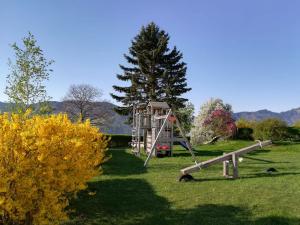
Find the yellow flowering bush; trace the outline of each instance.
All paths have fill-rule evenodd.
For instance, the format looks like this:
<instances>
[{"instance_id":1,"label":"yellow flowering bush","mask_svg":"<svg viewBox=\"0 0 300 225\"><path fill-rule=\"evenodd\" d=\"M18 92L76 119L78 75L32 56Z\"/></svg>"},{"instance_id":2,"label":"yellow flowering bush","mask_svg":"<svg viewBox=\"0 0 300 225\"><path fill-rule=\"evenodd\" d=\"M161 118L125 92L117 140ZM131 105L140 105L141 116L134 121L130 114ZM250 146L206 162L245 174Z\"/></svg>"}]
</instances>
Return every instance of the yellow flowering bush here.
<instances>
[{"instance_id":1,"label":"yellow flowering bush","mask_svg":"<svg viewBox=\"0 0 300 225\"><path fill-rule=\"evenodd\" d=\"M86 188L86 182L101 172L100 165L103 163L108 140L97 128L91 126L89 122L73 124L64 114L45 116L29 116L28 113L24 115L14 114L4 114L0 115L0 224L36 224L38 225L55 224L68 219L66 208L68 206L70 198L75 196L77 192Z\"/></svg>"}]
</instances>

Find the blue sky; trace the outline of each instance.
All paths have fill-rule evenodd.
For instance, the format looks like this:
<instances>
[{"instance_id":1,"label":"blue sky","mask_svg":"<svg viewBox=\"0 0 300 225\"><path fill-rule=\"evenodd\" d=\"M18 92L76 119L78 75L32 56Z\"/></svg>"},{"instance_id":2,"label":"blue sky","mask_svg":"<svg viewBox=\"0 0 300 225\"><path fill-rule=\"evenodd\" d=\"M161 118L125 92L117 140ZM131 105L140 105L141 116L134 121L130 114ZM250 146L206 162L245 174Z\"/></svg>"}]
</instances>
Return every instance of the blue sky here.
<instances>
[{"instance_id":1,"label":"blue sky","mask_svg":"<svg viewBox=\"0 0 300 225\"><path fill-rule=\"evenodd\" d=\"M47 85L49 94L55 100L61 100L71 84L89 83L102 89L104 93L103 99L113 101L109 96L113 84L120 84L117 80L115 74L120 72L118 65L124 63L123 53L127 53L131 40L139 31L141 26L153 21L170 34L171 38L171 46L175 45L184 53L184 61L188 64L187 79L192 91L186 95L198 110L201 104L211 97L219 97L233 106L234 111L252 111L266 108L277 112L300 107L299 91L300 77L300 1L254 0L243 1L237 0L178 1L174 0L160 0L144 1L140 0L116 1L112 0L102 1L91 0L87 1L65 0L31 1L0 0L0 102L7 99L3 92L5 88L6 76L8 72L7 59L12 56L12 50L9 45L15 42L19 43L29 30L36 36L39 44L45 52L47 57L56 61L53 67L54 71Z\"/></svg>"}]
</instances>

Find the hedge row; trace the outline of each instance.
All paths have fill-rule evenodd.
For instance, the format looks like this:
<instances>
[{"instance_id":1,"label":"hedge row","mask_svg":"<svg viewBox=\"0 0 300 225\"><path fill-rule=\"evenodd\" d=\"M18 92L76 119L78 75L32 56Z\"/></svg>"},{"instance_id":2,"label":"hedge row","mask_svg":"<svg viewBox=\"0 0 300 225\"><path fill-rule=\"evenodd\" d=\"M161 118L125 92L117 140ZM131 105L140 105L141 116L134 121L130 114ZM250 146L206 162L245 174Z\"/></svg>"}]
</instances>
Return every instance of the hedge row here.
<instances>
[{"instance_id":1,"label":"hedge row","mask_svg":"<svg viewBox=\"0 0 300 225\"><path fill-rule=\"evenodd\" d=\"M130 142L132 141L132 137L131 135L117 134L105 134L110 137L109 147L111 148L122 147L130 147ZM177 145L180 143L176 142L173 144ZM189 141L190 139L190 137L186 137L188 138Z\"/></svg>"},{"instance_id":2,"label":"hedge row","mask_svg":"<svg viewBox=\"0 0 300 225\"><path fill-rule=\"evenodd\" d=\"M263 140L266 139L270 139L276 141L284 140L289 141L300 141L300 128L292 127L275 127L277 128L273 128L267 135L265 131L257 130L260 128L254 128L255 129L250 128L238 128L236 136L237 139L246 140L250 140L259 139ZM254 130L257 129L256 132Z\"/></svg>"},{"instance_id":3,"label":"hedge row","mask_svg":"<svg viewBox=\"0 0 300 225\"><path fill-rule=\"evenodd\" d=\"M132 141L132 137L131 135L117 134L108 134L106 135L110 137L109 147L129 147L130 145L131 139Z\"/></svg>"}]
</instances>

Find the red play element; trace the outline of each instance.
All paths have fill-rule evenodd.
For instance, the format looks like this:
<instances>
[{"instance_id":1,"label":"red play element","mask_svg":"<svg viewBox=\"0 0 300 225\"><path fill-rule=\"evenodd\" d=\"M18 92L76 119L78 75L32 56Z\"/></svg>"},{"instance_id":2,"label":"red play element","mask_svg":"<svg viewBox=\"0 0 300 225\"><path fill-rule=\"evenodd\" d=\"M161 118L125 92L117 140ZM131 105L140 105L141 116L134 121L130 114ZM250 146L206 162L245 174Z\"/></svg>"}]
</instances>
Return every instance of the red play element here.
<instances>
[{"instance_id":1,"label":"red play element","mask_svg":"<svg viewBox=\"0 0 300 225\"><path fill-rule=\"evenodd\" d=\"M158 150L164 150L165 151L170 150L170 146L168 145L163 145L157 144L156 147Z\"/></svg>"},{"instance_id":2,"label":"red play element","mask_svg":"<svg viewBox=\"0 0 300 225\"><path fill-rule=\"evenodd\" d=\"M168 118L169 121L173 123L176 121L176 117L174 115L170 115Z\"/></svg>"}]
</instances>

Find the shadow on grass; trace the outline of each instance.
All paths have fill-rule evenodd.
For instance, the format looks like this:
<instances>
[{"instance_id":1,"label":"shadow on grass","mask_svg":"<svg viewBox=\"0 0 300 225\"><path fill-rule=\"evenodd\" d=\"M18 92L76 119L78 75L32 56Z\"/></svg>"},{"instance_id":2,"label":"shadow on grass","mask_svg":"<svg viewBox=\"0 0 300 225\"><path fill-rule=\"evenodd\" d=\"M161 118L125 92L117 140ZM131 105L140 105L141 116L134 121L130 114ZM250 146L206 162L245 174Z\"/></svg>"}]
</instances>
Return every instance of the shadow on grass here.
<instances>
[{"instance_id":1,"label":"shadow on grass","mask_svg":"<svg viewBox=\"0 0 300 225\"><path fill-rule=\"evenodd\" d=\"M103 165L103 168L104 174L114 175L123 176L137 174L141 174L146 172L146 168L143 166L144 162L143 160L129 153L124 150L110 150L109 153L112 157L108 160L108 162Z\"/></svg>"},{"instance_id":2,"label":"shadow on grass","mask_svg":"<svg viewBox=\"0 0 300 225\"><path fill-rule=\"evenodd\" d=\"M269 174L265 172L260 172L262 173L253 173L242 176L238 179L242 179L254 178L267 177L277 177L293 175L300 175L300 172L293 172L275 173Z\"/></svg>"},{"instance_id":3,"label":"shadow on grass","mask_svg":"<svg viewBox=\"0 0 300 225\"><path fill-rule=\"evenodd\" d=\"M219 150L193 150L193 152L194 152L196 156L219 156L223 154L223 151ZM174 151L172 156L175 157L188 157L192 155L186 150L187 151L181 150L183 151Z\"/></svg>"},{"instance_id":4,"label":"shadow on grass","mask_svg":"<svg viewBox=\"0 0 300 225\"><path fill-rule=\"evenodd\" d=\"M275 163L275 162L270 160L260 159L248 156L242 156L243 158L252 160L261 162L266 163Z\"/></svg>"},{"instance_id":5,"label":"shadow on grass","mask_svg":"<svg viewBox=\"0 0 300 225\"><path fill-rule=\"evenodd\" d=\"M280 146L295 145L299 145L300 143L300 141L276 141L272 143L276 146Z\"/></svg>"},{"instance_id":6,"label":"shadow on grass","mask_svg":"<svg viewBox=\"0 0 300 225\"><path fill-rule=\"evenodd\" d=\"M77 212L75 219L76 222L71 224L131 224L154 224L158 221L162 224L167 224L170 210L170 204L163 198L156 195L155 194L151 186L143 179L115 179L113 180L106 180L90 183L88 190L80 193L77 199L72 204L72 208L75 208ZM96 196L89 196L88 191L96 191Z\"/></svg>"},{"instance_id":7,"label":"shadow on grass","mask_svg":"<svg viewBox=\"0 0 300 225\"><path fill-rule=\"evenodd\" d=\"M263 159L256 158L248 156L242 156L243 158L248 159L255 161L258 161L262 163L262 164L267 163L265 164L273 163L277 163L275 164L281 163L285 163L283 164L289 163L291 163L287 161L283 161L277 162L279 161L274 161ZM247 162L247 164L257 164L255 163Z\"/></svg>"},{"instance_id":8,"label":"shadow on grass","mask_svg":"<svg viewBox=\"0 0 300 225\"><path fill-rule=\"evenodd\" d=\"M240 179L247 179L260 178L264 178L269 177L267 178L275 177L273 178L277 177L293 175L300 175L300 172L295 172L277 173L269 174L265 172L261 172L263 173L251 173L240 176L239 177L237 180ZM198 178L193 180L192 182L201 182L218 181L222 181L222 182L226 181L230 182L235 180L234 179L228 178L227 178L220 176L221 177L207 178Z\"/></svg>"},{"instance_id":9,"label":"shadow on grass","mask_svg":"<svg viewBox=\"0 0 300 225\"><path fill-rule=\"evenodd\" d=\"M66 224L71 225L94 225L98 224L105 225L111 225L115 224L122 225L131 225L135 224L152 225L193 225L204 224L227 225L249 224L262 225L274 225L299 224L300 220L281 217L266 217L255 220L251 220L251 212L246 208L229 205L203 204L191 209L187 209L183 210L171 208L171 204L164 198L156 195L152 187L144 179L115 179L113 180L106 180L90 183L88 190L82 192L78 195L78 199L74 200L71 204L71 209L76 209L76 213L71 216L72 220ZM95 191L96 195L92 196L88 195L88 191Z\"/></svg>"},{"instance_id":10,"label":"shadow on grass","mask_svg":"<svg viewBox=\"0 0 300 225\"><path fill-rule=\"evenodd\" d=\"M251 155L257 155L263 153L267 153L271 151L272 150L262 149L258 149L249 153L246 154Z\"/></svg>"},{"instance_id":11,"label":"shadow on grass","mask_svg":"<svg viewBox=\"0 0 300 225\"><path fill-rule=\"evenodd\" d=\"M239 150L239 149L214 150L197 149L193 149L194 152L196 156L210 156L214 157L223 155L223 153L230 153ZM173 156L176 157L186 157L190 156L190 154L186 149L186 151L181 149L180 150L176 150L173 152ZM270 150L264 149L258 149L256 150L247 154L252 155L257 155L262 153L266 153L270 152Z\"/></svg>"}]
</instances>

